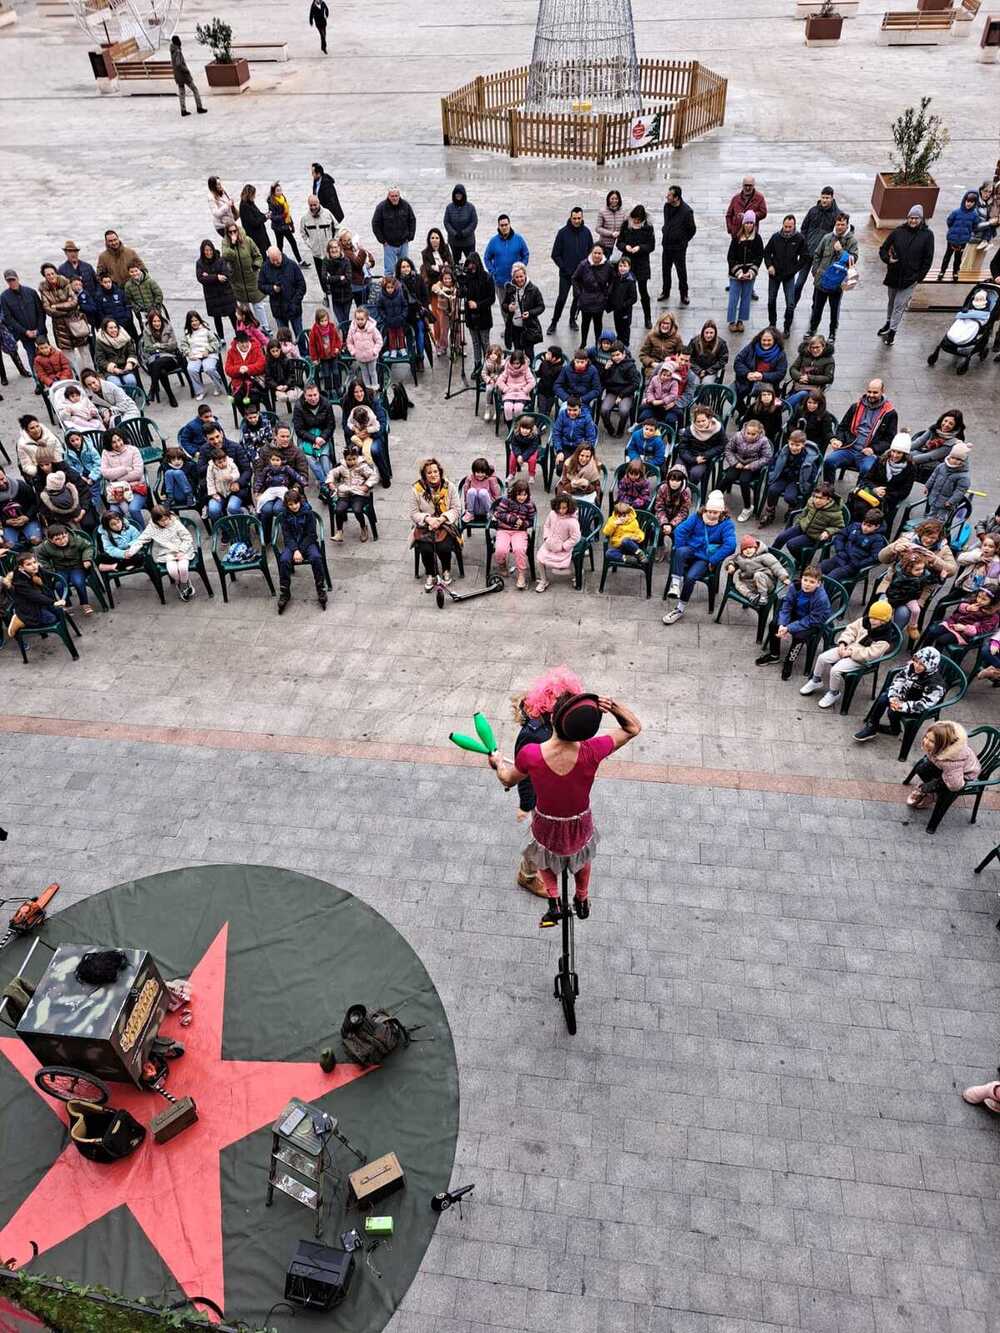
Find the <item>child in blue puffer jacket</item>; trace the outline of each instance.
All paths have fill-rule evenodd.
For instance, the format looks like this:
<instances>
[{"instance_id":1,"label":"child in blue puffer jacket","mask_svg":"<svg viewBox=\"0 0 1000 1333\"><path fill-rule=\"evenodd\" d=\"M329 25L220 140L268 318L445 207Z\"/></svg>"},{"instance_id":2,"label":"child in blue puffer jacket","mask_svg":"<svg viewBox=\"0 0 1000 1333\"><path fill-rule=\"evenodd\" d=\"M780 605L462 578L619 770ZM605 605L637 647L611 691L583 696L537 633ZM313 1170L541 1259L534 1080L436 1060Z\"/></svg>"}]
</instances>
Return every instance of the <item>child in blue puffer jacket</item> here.
<instances>
[{"instance_id":1,"label":"child in blue puffer jacket","mask_svg":"<svg viewBox=\"0 0 1000 1333\"><path fill-rule=\"evenodd\" d=\"M863 570L876 563L878 555L887 543L886 529L882 512L879 508L869 508L860 521L856 521L834 534L832 554L820 562L819 568L824 575L844 584L856 581Z\"/></svg>"},{"instance_id":2,"label":"child in blue puffer jacket","mask_svg":"<svg viewBox=\"0 0 1000 1333\"><path fill-rule=\"evenodd\" d=\"M601 384L598 369L590 360L586 351L581 349L575 353L571 362L563 367L555 383L555 394L558 399L567 401L572 397L580 398L581 404L594 416L596 410L596 404L601 395Z\"/></svg>"},{"instance_id":3,"label":"child in blue puffer jacket","mask_svg":"<svg viewBox=\"0 0 1000 1333\"><path fill-rule=\"evenodd\" d=\"M973 238L980 220L979 207L979 192L973 189L965 192L959 207L951 211L947 218L946 248L942 259L937 281L943 281L950 258L953 264L952 280L957 281L964 248Z\"/></svg>"},{"instance_id":4,"label":"child in blue puffer jacket","mask_svg":"<svg viewBox=\"0 0 1000 1333\"><path fill-rule=\"evenodd\" d=\"M818 641L823 628L832 613L831 603L822 583L822 574L818 566L810 565L803 572L798 580L794 580L783 600L776 620L772 620L771 626L764 650L755 660L756 666L780 661L782 643L787 643L789 649L781 670L781 678L786 681L790 678L795 661L806 644L812 640Z\"/></svg>"},{"instance_id":5,"label":"child in blue puffer jacket","mask_svg":"<svg viewBox=\"0 0 1000 1333\"><path fill-rule=\"evenodd\" d=\"M589 412L581 403L580 399L575 396L569 399L564 410L559 413L553 426L551 439L555 454L556 467L561 467L563 461L581 445L588 444L592 446L596 444L597 434L596 426Z\"/></svg>"}]
</instances>

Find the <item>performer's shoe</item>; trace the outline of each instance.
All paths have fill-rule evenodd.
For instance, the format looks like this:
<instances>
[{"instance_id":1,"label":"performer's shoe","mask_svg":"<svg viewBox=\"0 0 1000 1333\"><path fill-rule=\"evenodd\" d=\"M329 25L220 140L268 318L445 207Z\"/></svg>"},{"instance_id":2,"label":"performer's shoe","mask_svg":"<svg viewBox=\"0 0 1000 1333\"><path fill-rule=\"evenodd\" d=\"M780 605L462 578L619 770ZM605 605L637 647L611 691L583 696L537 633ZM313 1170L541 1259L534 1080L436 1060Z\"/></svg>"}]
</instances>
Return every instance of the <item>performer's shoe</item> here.
<instances>
[{"instance_id":1,"label":"performer's shoe","mask_svg":"<svg viewBox=\"0 0 1000 1333\"><path fill-rule=\"evenodd\" d=\"M516 878L518 885L536 896L547 897L547 891L541 876L534 872L530 872L525 869L523 865L519 866Z\"/></svg>"},{"instance_id":2,"label":"performer's shoe","mask_svg":"<svg viewBox=\"0 0 1000 1333\"><path fill-rule=\"evenodd\" d=\"M586 920L590 914L590 908L589 897L582 897L575 895L573 901L573 905L577 918L581 920Z\"/></svg>"},{"instance_id":3,"label":"performer's shoe","mask_svg":"<svg viewBox=\"0 0 1000 1333\"><path fill-rule=\"evenodd\" d=\"M549 905L539 924L539 928L548 928L557 925L561 919L561 908L558 899L549 899Z\"/></svg>"}]
</instances>

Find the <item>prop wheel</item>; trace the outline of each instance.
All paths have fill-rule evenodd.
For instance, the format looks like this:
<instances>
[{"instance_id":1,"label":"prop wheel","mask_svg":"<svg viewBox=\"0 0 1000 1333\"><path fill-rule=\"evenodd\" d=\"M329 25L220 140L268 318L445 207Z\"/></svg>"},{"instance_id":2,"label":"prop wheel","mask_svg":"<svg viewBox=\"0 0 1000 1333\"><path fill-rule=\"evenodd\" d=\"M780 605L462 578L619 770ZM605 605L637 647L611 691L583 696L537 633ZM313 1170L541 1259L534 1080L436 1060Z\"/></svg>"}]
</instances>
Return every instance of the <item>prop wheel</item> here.
<instances>
[{"instance_id":1,"label":"prop wheel","mask_svg":"<svg viewBox=\"0 0 1000 1333\"><path fill-rule=\"evenodd\" d=\"M436 591L436 601L438 609L443 609L445 602L445 595L444 590L439 586Z\"/></svg>"},{"instance_id":2,"label":"prop wheel","mask_svg":"<svg viewBox=\"0 0 1000 1333\"><path fill-rule=\"evenodd\" d=\"M55 1099L67 1102L71 1100L83 1100L102 1106L106 1104L110 1097L110 1090L106 1083L97 1077L69 1067L47 1066L39 1069L35 1075L35 1083L44 1092Z\"/></svg>"}]
</instances>

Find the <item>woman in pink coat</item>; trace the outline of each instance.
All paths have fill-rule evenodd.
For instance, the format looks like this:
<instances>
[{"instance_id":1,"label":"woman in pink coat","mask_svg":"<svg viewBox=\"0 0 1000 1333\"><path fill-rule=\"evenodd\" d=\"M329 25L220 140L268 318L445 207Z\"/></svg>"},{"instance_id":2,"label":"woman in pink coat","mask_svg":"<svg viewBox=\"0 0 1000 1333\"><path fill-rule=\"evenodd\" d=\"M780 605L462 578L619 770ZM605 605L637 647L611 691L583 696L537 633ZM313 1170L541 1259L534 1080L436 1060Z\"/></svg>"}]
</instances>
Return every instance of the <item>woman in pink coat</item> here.
<instances>
[{"instance_id":1,"label":"woman in pink coat","mask_svg":"<svg viewBox=\"0 0 1000 1333\"><path fill-rule=\"evenodd\" d=\"M576 512L577 507L573 498L566 494L559 494L552 499L552 509L545 522L543 530L543 541L536 555L536 563L539 575L535 592L544 592L549 586L546 570L566 570L571 566L573 548L582 536Z\"/></svg>"},{"instance_id":2,"label":"woman in pink coat","mask_svg":"<svg viewBox=\"0 0 1000 1333\"><path fill-rule=\"evenodd\" d=\"M145 470L141 455L137 447L127 443L123 435L117 430L112 428L105 432L101 456L101 475L106 483L120 483L130 488L131 496L128 502L129 515L140 525L145 521L145 511L148 506L148 487L145 481Z\"/></svg>"},{"instance_id":3,"label":"woman in pink coat","mask_svg":"<svg viewBox=\"0 0 1000 1333\"><path fill-rule=\"evenodd\" d=\"M962 726L952 721L939 721L929 727L922 740L924 756L918 763L916 772L921 784L910 792L906 803L912 808L923 808L932 804L943 786L953 792L961 791L966 784L978 777L981 767L979 758L969 745L967 734Z\"/></svg>"}]
</instances>

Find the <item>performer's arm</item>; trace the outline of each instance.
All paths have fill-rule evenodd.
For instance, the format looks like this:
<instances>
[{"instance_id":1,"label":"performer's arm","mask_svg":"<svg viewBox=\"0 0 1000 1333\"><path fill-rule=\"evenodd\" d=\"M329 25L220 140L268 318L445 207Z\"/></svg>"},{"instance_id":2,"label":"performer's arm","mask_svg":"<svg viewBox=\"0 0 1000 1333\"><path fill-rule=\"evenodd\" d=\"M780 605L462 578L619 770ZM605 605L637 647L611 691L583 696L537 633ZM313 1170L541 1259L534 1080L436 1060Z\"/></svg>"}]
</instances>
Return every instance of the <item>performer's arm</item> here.
<instances>
[{"instance_id":1,"label":"performer's arm","mask_svg":"<svg viewBox=\"0 0 1000 1333\"><path fill-rule=\"evenodd\" d=\"M619 724L618 728L610 733L614 743L614 749L618 750L639 735L642 729L640 721L631 710L611 699L602 696L599 700L599 705L602 711L613 716Z\"/></svg>"},{"instance_id":2,"label":"performer's arm","mask_svg":"<svg viewBox=\"0 0 1000 1333\"><path fill-rule=\"evenodd\" d=\"M494 751L488 758L488 763L495 772L502 785L508 790L530 775L520 772L514 765L504 760L498 751Z\"/></svg>"}]
</instances>

